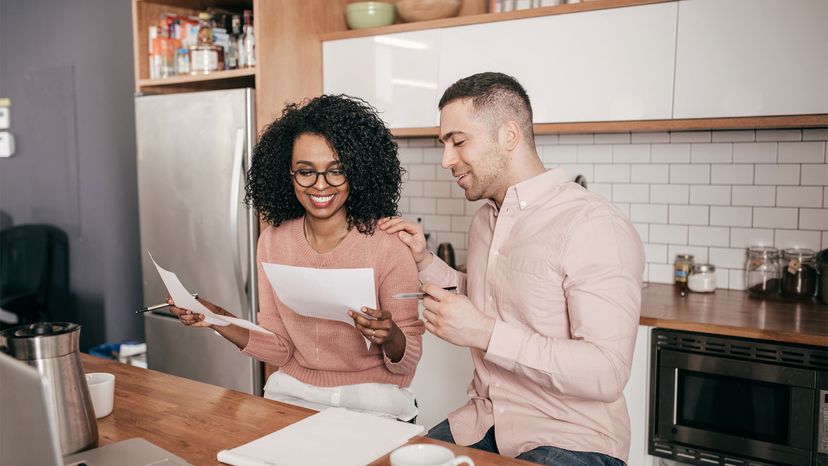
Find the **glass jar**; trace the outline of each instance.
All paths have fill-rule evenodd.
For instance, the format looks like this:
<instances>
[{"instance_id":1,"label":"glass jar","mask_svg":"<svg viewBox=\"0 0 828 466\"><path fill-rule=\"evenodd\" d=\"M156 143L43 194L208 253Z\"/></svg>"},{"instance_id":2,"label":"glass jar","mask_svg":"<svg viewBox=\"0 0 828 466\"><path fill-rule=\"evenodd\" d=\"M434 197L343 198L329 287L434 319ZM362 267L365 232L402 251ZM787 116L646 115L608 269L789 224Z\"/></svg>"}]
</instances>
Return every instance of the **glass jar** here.
<instances>
[{"instance_id":1,"label":"glass jar","mask_svg":"<svg viewBox=\"0 0 828 466\"><path fill-rule=\"evenodd\" d=\"M758 246L748 248L746 268L746 285L748 293L754 297L764 298L776 296L779 292L781 285L781 275L780 254L778 249L771 247L765 247Z\"/></svg>"},{"instance_id":2,"label":"glass jar","mask_svg":"<svg viewBox=\"0 0 828 466\"><path fill-rule=\"evenodd\" d=\"M674 281L677 288L684 291L687 287L687 281L693 262L694 256L690 254L677 254L674 263Z\"/></svg>"},{"instance_id":3,"label":"glass jar","mask_svg":"<svg viewBox=\"0 0 828 466\"><path fill-rule=\"evenodd\" d=\"M715 291L717 286L715 266L711 264L694 264L688 277L687 281L687 285L690 291L701 293L710 293Z\"/></svg>"},{"instance_id":4,"label":"glass jar","mask_svg":"<svg viewBox=\"0 0 828 466\"><path fill-rule=\"evenodd\" d=\"M800 300L809 300L815 295L817 282L817 274L815 260L816 254L814 250L808 249L786 249L783 251L782 272L782 293L783 297Z\"/></svg>"}]
</instances>

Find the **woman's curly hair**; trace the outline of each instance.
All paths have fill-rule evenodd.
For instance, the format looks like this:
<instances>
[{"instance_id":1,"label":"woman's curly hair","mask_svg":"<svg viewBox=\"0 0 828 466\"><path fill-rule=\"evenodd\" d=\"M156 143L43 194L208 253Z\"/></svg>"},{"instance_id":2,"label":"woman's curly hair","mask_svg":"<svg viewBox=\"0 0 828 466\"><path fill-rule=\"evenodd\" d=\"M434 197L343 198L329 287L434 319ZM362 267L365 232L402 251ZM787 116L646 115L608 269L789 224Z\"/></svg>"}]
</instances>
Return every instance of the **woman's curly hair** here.
<instances>
[{"instance_id":1,"label":"woman's curly hair","mask_svg":"<svg viewBox=\"0 0 828 466\"><path fill-rule=\"evenodd\" d=\"M288 104L279 118L265 128L255 149L246 187L245 203L254 208L272 225L278 226L284 221L302 217L306 212L296 197L290 172L293 146L298 137L303 134L319 135L325 138L344 168L350 191L345 206L348 228L356 227L361 234L372 234L379 219L396 215L404 170L400 165L397 155L397 146L388 128L369 104L363 100L345 95L323 95L297 104Z\"/></svg>"}]
</instances>

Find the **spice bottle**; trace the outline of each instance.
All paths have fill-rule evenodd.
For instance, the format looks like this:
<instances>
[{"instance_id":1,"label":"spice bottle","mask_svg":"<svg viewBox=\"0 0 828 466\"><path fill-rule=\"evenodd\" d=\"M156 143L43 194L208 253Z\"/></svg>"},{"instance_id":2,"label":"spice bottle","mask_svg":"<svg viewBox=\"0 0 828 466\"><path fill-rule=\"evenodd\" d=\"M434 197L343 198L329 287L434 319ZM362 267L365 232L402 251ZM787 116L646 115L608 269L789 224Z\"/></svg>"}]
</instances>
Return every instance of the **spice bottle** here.
<instances>
[{"instance_id":1,"label":"spice bottle","mask_svg":"<svg viewBox=\"0 0 828 466\"><path fill-rule=\"evenodd\" d=\"M687 290L687 281L693 262L694 256L691 254L677 254L674 263L674 281L676 286L679 291L684 292Z\"/></svg>"},{"instance_id":2,"label":"spice bottle","mask_svg":"<svg viewBox=\"0 0 828 466\"><path fill-rule=\"evenodd\" d=\"M815 251L808 249L795 249L786 249L783 251L782 274L782 293L783 297L799 300L809 300L815 295L817 282L817 272L815 266Z\"/></svg>"},{"instance_id":3,"label":"spice bottle","mask_svg":"<svg viewBox=\"0 0 828 466\"><path fill-rule=\"evenodd\" d=\"M746 267L746 282L747 290L750 296L760 298L764 298L776 296L779 292L781 284L781 276L780 253L778 249L771 247L766 247L756 246L748 248Z\"/></svg>"}]
</instances>

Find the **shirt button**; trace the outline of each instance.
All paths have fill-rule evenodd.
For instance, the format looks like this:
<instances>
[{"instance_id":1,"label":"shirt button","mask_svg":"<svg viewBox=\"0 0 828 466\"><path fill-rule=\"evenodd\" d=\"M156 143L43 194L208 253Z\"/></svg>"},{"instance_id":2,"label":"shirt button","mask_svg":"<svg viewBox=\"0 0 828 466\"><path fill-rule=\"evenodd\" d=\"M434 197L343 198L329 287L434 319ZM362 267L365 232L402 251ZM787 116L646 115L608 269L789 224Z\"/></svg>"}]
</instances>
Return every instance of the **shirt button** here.
<instances>
[{"instance_id":1,"label":"shirt button","mask_svg":"<svg viewBox=\"0 0 828 466\"><path fill-rule=\"evenodd\" d=\"M493 385L497 388L501 387L500 386L500 383L498 382L497 382Z\"/></svg>"},{"instance_id":2,"label":"shirt button","mask_svg":"<svg viewBox=\"0 0 828 466\"><path fill-rule=\"evenodd\" d=\"M490 302L493 301L493 296L489 295L491 296L488 296L488 299Z\"/></svg>"},{"instance_id":3,"label":"shirt button","mask_svg":"<svg viewBox=\"0 0 828 466\"><path fill-rule=\"evenodd\" d=\"M525 208L527 204L527 202L525 201L521 201L520 203L520 207L523 208Z\"/></svg>"},{"instance_id":4,"label":"shirt button","mask_svg":"<svg viewBox=\"0 0 828 466\"><path fill-rule=\"evenodd\" d=\"M502 414L505 412L505 409L503 408L499 408L498 411L501 415Z\"/></svg>"}]
</instances>

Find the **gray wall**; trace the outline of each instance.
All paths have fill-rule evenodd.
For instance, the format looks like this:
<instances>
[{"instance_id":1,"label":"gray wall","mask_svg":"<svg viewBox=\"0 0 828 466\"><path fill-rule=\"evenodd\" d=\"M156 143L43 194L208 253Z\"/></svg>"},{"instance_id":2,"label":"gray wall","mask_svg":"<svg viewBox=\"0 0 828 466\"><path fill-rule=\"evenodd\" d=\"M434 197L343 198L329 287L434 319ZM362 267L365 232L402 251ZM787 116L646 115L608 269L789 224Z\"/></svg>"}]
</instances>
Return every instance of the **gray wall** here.
<instances>
[{"instance_id":1,"label":"gray wall","mask_svg":"<svg viewBox=\"0 0 828 466\"><path fill-rule=\"evenodd\" d=\"M143 339L142 320L132 312L141 302L141 292L134 126L131 8L129 0L0 0L0 97L11 98L11 130L16 138L17 150L15 157L0 160L0 217L15 224L48 223L61 228L68 233L70 244L70 285L75 301L67 305L66 316L82 325L82 347L129 338Z\"/></svg>"}]
</instances>

